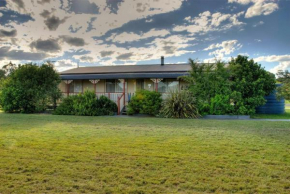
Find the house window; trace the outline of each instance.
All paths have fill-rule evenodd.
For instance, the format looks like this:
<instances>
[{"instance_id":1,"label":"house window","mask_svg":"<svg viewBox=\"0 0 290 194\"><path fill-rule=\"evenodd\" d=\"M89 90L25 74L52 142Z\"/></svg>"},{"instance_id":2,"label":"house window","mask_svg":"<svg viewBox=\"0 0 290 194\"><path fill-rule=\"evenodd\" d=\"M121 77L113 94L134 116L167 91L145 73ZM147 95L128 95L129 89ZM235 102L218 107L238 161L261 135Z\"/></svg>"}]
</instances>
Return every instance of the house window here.
<instances>
[{"instance_id":1,"label":"house window","mask_svg":"<svg viewBox=\"0 0 290 194\"><path fill-rule=\"evenodd\" d=\"M158 83L158 92L165 93L172 91L175 91L179 89L179 81L178 81L174 79L166 79L162 80L162 81Z\"/></svg>"},{"instance_id":2,"label":"house window","mask_svg":"<svg viewBox=\"0 0 290 194\"><path fill-rule=\"evenodd\" d=\"M144 90L144 84L145 86L144 81L144 79L137 79L137 83L136 88L138 90Z\"/></svg>"},{"instance_id":3,"label":"house window","mask_svg":"<svg viewBox=\"0 0 290 194\"><path fill-rule=\"evenodd\" d=\"M83 88L82 85L82 80L74 80L73 82L69 84L69 92L72 93L82 93Z\"/></svg>"},{"instance_id":4,"label":"house window","mask_svg":"<svg viewBox=\"0 0 290 194\"><path fill-rule=\"evenodd\" d=\"M106 80L106 92L109 93L114 93L115 91L115 80Z\"/></svg>"},{"instance_id":5,"label":"house window","mask_svg":"<svg viewBox=\"0 0 290 194\"><path fill-rule=\"evenodd\" d=\"M121 93L123 92L124 84L122 83L118 80L106 80L106 92L109 93Z\"/></svg>"},{"instance_id":6,"label":"house window","mask_svg":"<svg viewBox=\"0 0 290 194\"><path fill-rule=\"evenodd\" d=\"M81 80L77 80L73 82L74 84L74 92L77 93L81 93L82 91L82 81Z\"/></svg>"}]
</instances>

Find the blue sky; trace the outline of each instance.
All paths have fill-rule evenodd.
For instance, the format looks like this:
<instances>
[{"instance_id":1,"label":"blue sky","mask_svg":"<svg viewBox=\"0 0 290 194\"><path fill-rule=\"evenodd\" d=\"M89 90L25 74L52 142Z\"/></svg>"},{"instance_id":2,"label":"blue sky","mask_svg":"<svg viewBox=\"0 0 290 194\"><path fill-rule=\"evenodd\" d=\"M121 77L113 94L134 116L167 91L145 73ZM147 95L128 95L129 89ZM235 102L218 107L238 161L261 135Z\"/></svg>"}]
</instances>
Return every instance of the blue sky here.
<instances>
[{"instance_id":1,"label":"blue sky","mask_svg":"<svg viewBox=\"0 0 290 194\"><path fill-rule=\"evenodd\" d=\"M54 61L56 68L60 71L76 67L78 62L81 66L110 65L159 64L161 56L165 56L165 63L186 63L189 58L197 59L201 62L212 62L218 59L226 61L240 54L246 55L265 66L268 71L275 72L280 69L284 70L290 68L290 0L133 0L5 0L0 0L0 67L10 61L16 63Z\"/></svg>"}]
</instances>

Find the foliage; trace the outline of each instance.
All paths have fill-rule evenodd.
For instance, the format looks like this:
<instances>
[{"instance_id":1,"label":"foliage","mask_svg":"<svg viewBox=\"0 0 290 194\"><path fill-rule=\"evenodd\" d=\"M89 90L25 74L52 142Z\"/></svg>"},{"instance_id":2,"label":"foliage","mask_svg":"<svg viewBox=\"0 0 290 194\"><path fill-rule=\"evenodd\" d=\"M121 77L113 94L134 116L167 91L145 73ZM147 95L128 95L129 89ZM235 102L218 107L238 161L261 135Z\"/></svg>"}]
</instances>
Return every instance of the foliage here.
<instances>
[{"instance_id":1,"label":"foliage","mask_svg":"<svg viewBox=\"0 0 290 194\"><path fill-rule=\"evenodd\" d=\"M4 70L0 69L0 80L6 77L6 74L5 76L6 72Z\"/></svg>"},{"instance_id":2,"label":"foliage","mask_svg":"<svg viewBox=\"0 0 290 194\"><path fill-rule=\"evenodd\" d=\"M0 102L2 107L5 112L15 112L30 113L41 112L45 110L55 96L59 96L60 91L58 90L58 86L60 82L60 78L58 74L51 65L45 65L39 66L31 64L25 64L12 71L10 75L4 81L0 98Z\"/></svg>"},{"instance_id":3,"label":"foliage","mask_svg":"<svg viewBox=\"0 0 290 194\"><path fill-rule=\"evenodd\" d=\"M277 75L277 79L281 84L281 86L277 87L277 91L276 95L278 99L282 99L283 98L287 100L290 100L290 72L287 70L283 71L278 71Z\"/></svg>"},{"instance_id":4,"label":"foliage","mask_svg":"<svg viewBox=\"0 0 290 194\"><path fill-rule=\"evenodd\" d=\"M162 104L162 108L160 112L160 116L162 117L169 118L197 118L200 116L198 111L197 106L196 100L190 92L186 91L182 91L180 92L176 91L172 91L167 97Z\"/></svg>"},{"instance_id":5,"label":"foliage","mask_svg":"<svg viewBox=\"0 0 290 194\"><path fill-rule=\"evenodd\" d=\"M114 113L118 111L118 107L117 107L116 103L115 103L107 97L106 96L102 96L98 99L97 104L99 115L114 115Z\"/></svg>"},{"instance_id":6,"label":"foliage","mask_svg":"<svg viewBox=\"0 0 290 194\"><path fill-rule=\"evenodd\" d=\"M231 94L231 90L230 73L226 66L222 61L218 61L214 64L198 64L197 62L190 59L189 61L191 65L191 70L189 76L184 76L180 78L190 84L189 89L195 98L196 96L197 105L199 110L202 115L209 114L220 114L220 108L229 106L229 100L228 98ZM226 111L222 111L225 113L228 111L228 107ZM223 101L225 104L221 104ZM219 112L215 112L216 109Z\"/></svg>"},{"instance_id":7,"label":"foliage","mask_svg":"<svg viewBox=\"0 0 290 194\"><path fill-rule=\"evenodd\" d=\"M59 115L70 115L89 116L97 116L112 115L117 111L117 107L116 103L115 103L108 98L104 96L101 96L98 100L94 92L88 91L87 90L84 94L80 94L76 96L70 96L66 98L64 98L62 103L57 107L54 113L54 114Z\"/></svg>"},{"instance_id":8,"label":"foliage","mask_svg":"<svg viewBox=\"0 0 290 194\"><path fill-rule=\"evenodd\" d=\"M4 70L6 75L9 75L17 69L19 67L17 65L10 62L9 64L5 65L4 65L2 69Z\"/></svg>"},{"instance_id":9,"label":"foliage","mask_svg":"<svg viewBox=\"0 0 290 194\"><path fill-rule=\"evenodd\" d=\"M77 99L77 96L71 96L67 97L63 99L62 98L62 103L57 107L53 113L53 114L58 115L73 115L75 114L74 107L74 102L76 97Z\"/></svg>"},{"instance_id":10,"label":"foliage","mask_svg":"<svg viewBox=\"0 0 290 194\"><path fill-rule=\"evenodd\" d=\"M93 92L89 91L87 91L83 94L80 94L75 98L73 103L74 113L75 115L84 116L96 116L98 115L97 111L97 100L96 96Z\"/></svg>"},{"instance_id":11,"label":"foliage","mask_svg":"<svg viewBox=\"0 0 290 194\"><path fill-rule=\"evenodd\" d=\"M158 114L161 107L162 100L161 98L161 94L155 91L139 90L141 91L137 91L136 93L131 99L128 106L127 112L129 115L141 113L142 114L156 115Z\"/></svg>"},{"instance_id":12,"label":"foliage","mask_svg":"<svg viewBox=\"0 0 290 194\"><path fill-rule=\"evenodd\" d=\"M266 100L265 101L264 96L269 95L276 87L276 82L274 74L268 72L258 64L253 61L255 60L249 60L248 57L239 55L237 58L231 60L229 64L229 68L231 72L231 81L233 82L232 87L232 91L236 92L236 96L233 96L232 101L234 105L234 113L237 114L250 114L250 115L255 113L255 108L264 104L265 104Z\"/></svg>"},{"instance_id":13,"label":"foliage","mask_svg":"<svg viewBox=\"0 0 290 194\"><path fill-rule=\"evenodd\" d=\"M233 109L233 105L230 102L230 97L229 95L225 95L217 94L215 97L211 98L210 109L209 113L212 115L223 115L231 113Z\"/></svg>"},{"instance_id":14,"label":"foliage","mask_svg":"<svg viewBox=\"0 0 290 194\"><path fill-rule=\"evenodd\" d=\"M215 64L200 64L190 59L191 67L192 67L189 76L180 77L191 85L189 89L197 99L199 112L203 115L208 114L220 115L218 114L233 114L242 115L255 113L255 108L264 104L265 102L264 96L270 94L275 88L275 76L267 71L258 64L244 56L239 56L236 58L231 60L228 65L218 60Z\"/></svg>"}]
</instances>

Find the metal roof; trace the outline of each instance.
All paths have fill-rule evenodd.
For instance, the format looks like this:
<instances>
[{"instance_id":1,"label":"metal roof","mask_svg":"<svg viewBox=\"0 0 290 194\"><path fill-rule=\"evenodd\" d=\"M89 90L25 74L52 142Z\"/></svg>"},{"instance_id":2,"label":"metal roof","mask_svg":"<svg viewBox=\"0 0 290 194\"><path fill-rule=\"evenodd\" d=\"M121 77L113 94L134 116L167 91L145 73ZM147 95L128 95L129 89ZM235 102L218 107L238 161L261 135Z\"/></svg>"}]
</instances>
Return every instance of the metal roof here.
<instances>
[{"instance_id":1,"label":"metal roof","mask_svg":"<svg viewBox=\"0 0 290 194\"><path fill-rule=\"evenodd\" d=\"M162 65L158 65L133 65L107 66L87 67L83 67L77 68L62 72L60 74L62 80L70 80L93 79L127 79L144 78L142 79L149 78L177 78L184 75L187 75L191 67L189 64L178 64Z\"/></svg>"},{"instance_id":2,"label":"metal roof","mask_svg":"<svg viewBox=\"0 0 290 194\"><path fill-rule=\"evenodd\" d=\"M126 65L108 66L104 66L86 67L82 67L76 68L62 72L60 72L60 75L77 74L108 74L127 73L152 73L157 72L155 73L168 72L188 72L191 68L192 67L188 64L171 64L163 65L163 66L159 64L160 65Z\"/></svg>"},{"instance_id":3,"label":"metal roof","mask_svg":"<svg viewBox=\"0 0 290 194\"><path fill-rule=\"evenodd\" d=\"M183 73L127 73L109 74L75 74L65 75L61 75L61 79L64 80L77 80L88 79L86 80L93 79L141 79L160 78L177 78L181 76L183 76L189 74L185 72Z\"/></svg>"}]
</instances>

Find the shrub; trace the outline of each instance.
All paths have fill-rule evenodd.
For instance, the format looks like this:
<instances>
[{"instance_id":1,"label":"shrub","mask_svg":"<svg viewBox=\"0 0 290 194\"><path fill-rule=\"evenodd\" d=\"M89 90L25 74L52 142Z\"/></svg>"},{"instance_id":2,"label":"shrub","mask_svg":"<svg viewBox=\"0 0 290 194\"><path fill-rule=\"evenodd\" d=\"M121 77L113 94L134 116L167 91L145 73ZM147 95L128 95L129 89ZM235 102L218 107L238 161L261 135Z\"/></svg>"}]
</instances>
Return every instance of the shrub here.
<instances>
[{"instance_id":1,"label":"shrub","mask_svg":"<svg viewBox=\"0 0 290 194\"><path fill-rule=\"evenodd\" d=\"M198 118L200 115L198 111L196 98L194 98L192 94L190 92L186 91L179 92L175 91L176 92L171 92L169 95L162 104L162 108L160 112L160 116L162 117L169 118Z\"/></svg>"},{"instance_id":2,"label":"shrub","mask_svg":"<svg viewBox=\"0 0 290 194\"><path fill-rule=\"evenodd\" d=\"M76 97L77 99L77 96L70 96L68 97L63 99L61 104L58 106L54 112L55 115L73 115L75 114L74 107L74 101Z\"/></svg>"},{"instance_id":3,"label":"shrub","mask_svg":"<svg viewBox=\"0 0 290 194\"><path fill-rule=\"evenodd\" d=\"M52 102L53 98L59 95L55 95L55 93L59 93L58 86L60 82L60 78L58 74L51 65L45 65L39 66L31 64L25 64L12 71L6 79L5 78L2 84L1 83L2 90L0 98L1 98L0 102L2 107L5 112L16 112L29 113L42 112L47 108L48 104Z\"/></svg>"},{"instance_id":4,"label":"shrub","mask_svg":"<svg viewBox=\"0 0 290 194\"><path fill-rule=\"evenodd\" d=\"M75 114L75 115L84 116L98 116L98 112L97 101L96 95L93 92L89 91L85 91L84 94L80 94L75 98L74 99L73 106Z\"/></svg>"},{"instance_id":5,"label":"shrub","mask_svg":"<svg viewBox=\"0 0 290 194\"><path fill-rule=\"evenodd\" d=\"M209 113L212 115L222 115L232 113L233 109L233 105L231 105L230 98L230 96L228 95L216 95L215 97L211 98L210 108Z\"/></svg>"},{"instance_id":6,"label":"shrub","mask_svg":"<svg viewBox=\"0 0 290 194\"><path fill-rule=\"evenodd\" d=\"M117 111L117 107L116 103L115 103L108 98L104 96L101 96L98 100L94 92L87 91L83 94L80 94L76 96L71 96L63 99L63 102L57 108L54 113L54 114L59 115L70 115L89 116L99 116L112 115Z\"/></svg>"},{"instance_id":7,"label":"shrub","mask_svg":"<svg viewBox=\"0 0 290 194\"><path fill-rule=\"evenodd\" d=\"M233 114L248 114L250 115L255 113L255 108L259 106L264 105L266 101L263 96L269 95L276 87L275 83L276 83L275 75L268 72L258 64L253 61L255 60L249 60L248 57L239 55L237 58L233 59L229 62L229 68L231 75L231 79L232 83L231 88L233 92L236 92L235 96L239 98L232 98L232 102L234 103L234 107Z\"/></svg>"},{"instance_id":8,"label":"shrub","mask_svg":"<svg viewBox=\"0 0 290 194\"><path fill-rule=\"evenodd\" d=\"M180 78L189 83L189 89L197 99L198 109L202 115L209 114L228 114L243 115L248 114L250 115L255 113L255 108L264 104L265 102L264 96L270 94L275 88L275 76L267 71L258 64L244 56L239 55L237 58L233 58L226 67L225 63L219 61L215 64L199 64L190 59L191 66L192 68L188 75Z\"/></svg>"},{"instance_id":9,"label":"shrub","mask_svg":"<svg viewBox=\"0 0 290 194\"><path fill-rule=\"evenodd\" d=\"M100 115L114 115L114 113L118 111L118 107L117 107L116 103L115 103L105 96L101 96L98 100L97 103L98 111Z\"/></svg>"},{"instance_id":10,"label":"shrub","mask_svg":"<svg viewBox=\"0 0 290 194\"><path fill-rule=\"evenodd\" d=\"M231 90L230 73L226 66L222 61L218 61L214 64L210 64L204 63L205 64L200 64L190 59L189 61L191 65L191 71L189 72L189 76L184 76L180 78L189 83L189 90L196 99L196 106L198 107L199 111L202 115L210 114L211 106L212 98L215 98L216 95L224 95L226 96L231 94Z\"/></svg>"},{"instance_id":11,"label":"shrub","mask_svg":"<svg viewBox=\"0 0 290 194\"><path fill-rule=\"evenodd\" d=\"M140 90L142 91L137 91L136 93L131 99L128 106L127 112L129 115L141 113L142 114L156 115L158 114L161 107L162 100L161 98L161 94L155 91Z\"/></svg>"}]
</instances>

